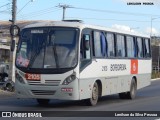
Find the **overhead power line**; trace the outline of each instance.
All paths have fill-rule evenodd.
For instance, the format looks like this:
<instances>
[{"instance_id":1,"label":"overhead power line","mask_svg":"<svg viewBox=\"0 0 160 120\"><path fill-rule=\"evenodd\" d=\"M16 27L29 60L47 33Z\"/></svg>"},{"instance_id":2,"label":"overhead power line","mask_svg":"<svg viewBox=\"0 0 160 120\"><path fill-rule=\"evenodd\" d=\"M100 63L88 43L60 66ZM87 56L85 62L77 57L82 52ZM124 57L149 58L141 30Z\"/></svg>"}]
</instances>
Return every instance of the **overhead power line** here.
<instances>
[{"instance_id":1,"label":"overhead power line","mask_svg":"<svg viewBox=\"0 0 160 120\"><path fill-rule=\"evenodd\" d=\"M57 7L51 7L49 8L45 8L47 9L39 10L34 12L26 13L28 14L18 15L18 17L21 17L31 15L35 15L35 16L40 13L48 13L46 12L51 11Z\"/></svg>"},{"instance_id":2,"label":"overhead power line","mask_svg":"<svg viewBox=\"0 0 160 120\"><path fill-rule=\"evenodd\" d=\"M53 10L53 9L57 7L62 8L63 8L63 15L62 19L64 20L66 16L65 17L66 11L66 9L69 8L83 10L85 10L93 12L100 12L112 14L121 14L125 15L140 16L149 16L147 17L156 16L160 16L160 15L154 14L137 13L130 12L114 11L110 10L106 10L94 9L86 8L74 7L69 5L63 4L59 4L58 6L49 8L42 10L34 12L33 12L19 16L17 17L21 18L25 18L29 16L34 16L32 17L37 16L39 16L45 14L46 14L60 10L61 9ZM148 21L131 20L121 20L111 19L107 19L91 18L82 18L84 19L88 19L103 20L108 20L123 21L127 21L142 22L150 22ZM67 18L69 18L68 16ZM76 18L78 18L77 16Z\"/></svg>"},{"instance_id":3,"label":"overhead power line","mask_svg":"<svg viewBox=\"0 0 160 120\"><path fill-rule=\"evenodd\" d=\"M72 7L70 8L77 9L90 11L94 12L92 11L97 12L106 12L104 13L108 12L106 13L117 14L122 14L126 15L139 16L160 16L160 13L159 15L157 14L150 14L140 13L126 12L118 11L106 10L94 9L86 8Z\"/></svg>"},{"instance_id":4,"label":"overhead power line","mask_svg":"<svg viewBox=\"0 0 160 120\"><path fill-rule=\"evenodd\" d=\"M6 14L11 14L10 11L0 11L0 13L6 13L4 14L8 13Z\"/></svg>"},{"instance_id":5,"label":"overhead power line","mask_svg":"<svg viewBox=\"0 0 160 120\"><path fill-rule=\"evenodd\" d=\"M31 2L33 2L33 0L29 0L17 13L18 14Z\"/></svg>"},{"instance_id":6,"label":"overhead power line","mask_svg":"<svg viewBox=\"0 0 160 120\"><path fill-rule=\"evenodd\" d=\"M17 18L26 18L35 17L48 14L54 12L62 10L60 9L53 9L49 10L37 13L33 13L20 16Z\"/></svg>"},{"instance_id":7,"label":"overhead power line","mask_svg":"<svg viewBox=\"0 0 160 120\"><path fill-rule=\"evenodd\" d=\"M7 3L7 4L0 6L0 8L10 5L10 3Z\"/></svg>"}]
</instances>

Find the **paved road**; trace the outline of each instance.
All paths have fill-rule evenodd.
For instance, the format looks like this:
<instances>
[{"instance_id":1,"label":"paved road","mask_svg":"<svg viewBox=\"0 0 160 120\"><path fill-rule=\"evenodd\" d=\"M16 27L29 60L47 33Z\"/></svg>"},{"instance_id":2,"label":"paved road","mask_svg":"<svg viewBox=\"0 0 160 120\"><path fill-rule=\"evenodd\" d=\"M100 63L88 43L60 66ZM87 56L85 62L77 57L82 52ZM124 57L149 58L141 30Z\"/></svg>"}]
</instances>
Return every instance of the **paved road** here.
<instances>
[{"instance_id":1,"label":"paved road","mask_svg":"<svg viewBox=\"0 0 160 120\"><path fill-rule=\"evenodd\" d=\"M152 81L151 85L138 91L137 96L135 100L123 100L119 99L118 95L112 95L101 98L96 106L90 107L91 106L87 106L79 101L64 101L52 100L48 106L39 106L35 100L33 99L16 99L14 94L13 93L3 92L1 90L0 95L0 111L77 111L82 111L82 116L84 116L83 110L84 111L160 111L160 80L156 80L158 81ZM98 118L82 118L81 116L80 120L82 119L86 119L86 120L90 119L95 120ZM69 117L65 117L64 119L66 120L75 119L74 117L70 118ZM149 118L144 118L150 120L156 120L154 119L158 117L153 117ZM60 115L65 115L65 113L63 112L61 112ZM142 117L137 117L135 118L138 119L142 119ZM125 118L128 119L136 119L131 117L129 118ZM121 119L124 119L124 117L122 117L117 119ZM101 119L105 119L106 120L106 118L101 117ZM59 118L59 117L55 119L61 119L63 118ZM109 118L111 119L115 119L117 118ZM68 113L71 114L73 113Z\"/></svg>"}]
</instances>

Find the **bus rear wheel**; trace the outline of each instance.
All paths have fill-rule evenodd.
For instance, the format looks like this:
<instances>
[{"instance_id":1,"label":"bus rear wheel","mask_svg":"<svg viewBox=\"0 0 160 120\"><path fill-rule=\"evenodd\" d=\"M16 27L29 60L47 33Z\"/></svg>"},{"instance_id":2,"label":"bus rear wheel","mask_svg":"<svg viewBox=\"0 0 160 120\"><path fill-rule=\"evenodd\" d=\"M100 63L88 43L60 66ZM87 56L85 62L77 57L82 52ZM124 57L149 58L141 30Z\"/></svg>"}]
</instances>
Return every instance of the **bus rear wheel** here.
<instances>
[{"instance_id":1,"label":"bus rear wheel","mask_svg":"<svg viewBox=\"0 0 160 120\"><path fill-rule=\"evenodd\" d=\"M41 105L48 105L50 100L48 99L37 99L38 104Z\"/></svg>"},{"instance_id":2,"label":"bus rear wheel","mask_svg":"<svg viewBox=\"0 0 160 120\"><path fill-rule=\"evenodd\" d=\"M136 95L137 87L137 86L136 82L134 78L133 77L131 83L130 87L130 91L126 92L120 93L119 94L120 99L134 99Z\"/></svg>"},{"instance_id":3,"label":"bus rear wheel","mask_svg":"<svg viewBox=\"0 0 160 120\"><path fill-rule=\"evenodd\" d=\"M88 105L93 106L97 104L98 100L99 95L98 97L99 90L97 82L95 82L92 89L92 93L91 98L85 100L85 101L87 104Z\"/></svg>"},{"instance_id":4,"label":"bus rear wheel","mask_svg":"<svg viewBox=\"0 0 160 120\"><path fill-rule=\"evenodd\" d=\"M133 78L131 82L130 90L131 91L127 92L127 98L130 99L134 99L136 95L137 89L137 85L135 79Z\"/></svg>"}]
</instances>

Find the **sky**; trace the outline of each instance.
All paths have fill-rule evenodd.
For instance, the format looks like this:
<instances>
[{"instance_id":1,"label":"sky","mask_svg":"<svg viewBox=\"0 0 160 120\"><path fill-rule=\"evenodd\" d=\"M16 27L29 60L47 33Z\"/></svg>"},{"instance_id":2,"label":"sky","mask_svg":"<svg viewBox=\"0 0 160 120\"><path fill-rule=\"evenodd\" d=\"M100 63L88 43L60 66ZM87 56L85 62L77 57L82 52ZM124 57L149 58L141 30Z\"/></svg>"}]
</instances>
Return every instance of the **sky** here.
<instances>
[{"instance_id":1,"label":"sky","mask_svg":"<svg viewBox=\"0 0 160 120\"><path fill-rule=\"evenodd\" d=\"M69 6L71 8L67 8L66 11L65 19L79 19L84 21L84 23L98 25L107 27L112 28L128 31L141 33L150 35L151 33L151 27L152 29L152 35L160 36L160 0L34 0L31 2L32 0L17 0L17 20L62 20L62 16L63 12L62 8L57 7L60 3L62 5L64 4ZM12 0L0 0L0 20L4 21L8 21L11 17L11 6ZM144 2L151 3L154 5L143 5ZM129 5L130 3L134 4L139 3L141 3L141 5Z\"/></svg>"}]
</instances>

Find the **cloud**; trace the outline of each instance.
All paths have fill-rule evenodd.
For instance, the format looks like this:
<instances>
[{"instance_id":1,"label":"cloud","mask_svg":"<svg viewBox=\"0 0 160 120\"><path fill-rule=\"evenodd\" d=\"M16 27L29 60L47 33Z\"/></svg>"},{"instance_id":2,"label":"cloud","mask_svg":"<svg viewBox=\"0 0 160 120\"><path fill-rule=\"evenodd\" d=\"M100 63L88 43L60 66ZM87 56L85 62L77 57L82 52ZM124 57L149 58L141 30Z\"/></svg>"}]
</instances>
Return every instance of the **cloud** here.
<instances>
[{"instance_id":1,"label":"cloud","mask_svg":"<svg viewBox=\"0 0 160 120\"><path fill-rule=\"evenodd\" d=\"M152 35L157 35L155 36L160 35L160 31L156 30L158 29L152 28ZM151 28L149 27L147 27L145 31L147 34L151 34Z\"/></svg>"},{"instance_id":2,"label":"cloud","mask_svg":"<svg viewBox=\"0 0 160 120\"><path fill-rule=\"evenodd\" d=\"M130 27L128 26L115 24L111 26L113 27L112 28L120 30L129 31L130 31Z\"/></svg>"},{"instance_id":3,"label":"cloud","mask_svg":"<svg viewBox=\"0 0 160 120\"><path fill-rule=\"evenodd\" d=\"M115 29L125 31L135 32L136 31L132 29L139 29L137 28L132 28L128 26L124 25L121 25L115 24L111 26L114 30Z\"/></svg>"},{"instance_id":4,"label":"cloud","mask_svg":"<svg viewBox=\"0 0 160 120\"><path fill-rule=\"evenodd\" d=\"M150 35L151 33L151 28L149 27L145 28L147 29L140 30L139 27L136 27L134 28L124 25L115 24L110 27L117 30L119 30L127 32L140 33L141 34ZM152 28L152 35L155 36L160 36L160 31L155 28Z\"/></svg>"}]
</instances>

